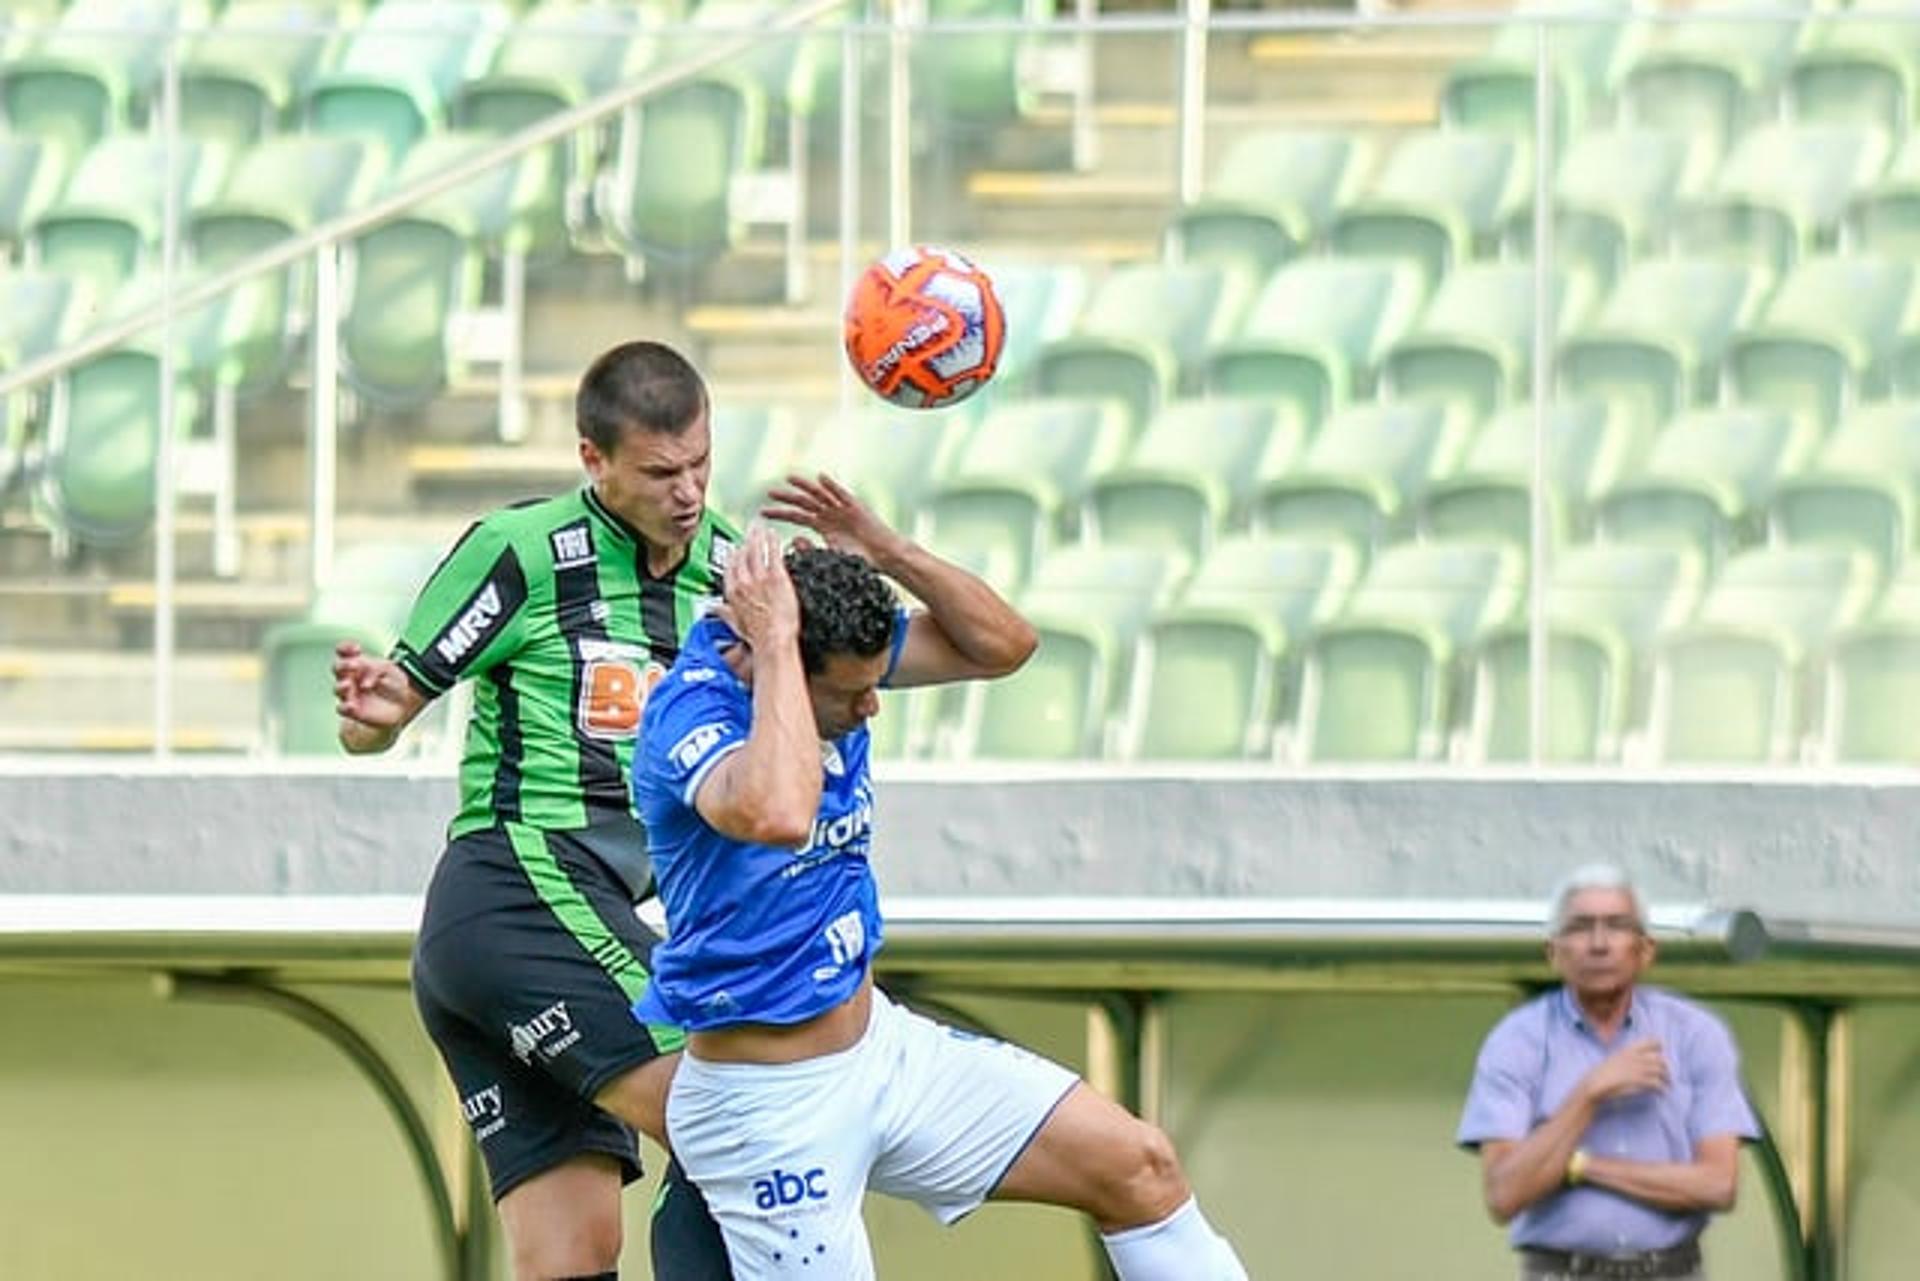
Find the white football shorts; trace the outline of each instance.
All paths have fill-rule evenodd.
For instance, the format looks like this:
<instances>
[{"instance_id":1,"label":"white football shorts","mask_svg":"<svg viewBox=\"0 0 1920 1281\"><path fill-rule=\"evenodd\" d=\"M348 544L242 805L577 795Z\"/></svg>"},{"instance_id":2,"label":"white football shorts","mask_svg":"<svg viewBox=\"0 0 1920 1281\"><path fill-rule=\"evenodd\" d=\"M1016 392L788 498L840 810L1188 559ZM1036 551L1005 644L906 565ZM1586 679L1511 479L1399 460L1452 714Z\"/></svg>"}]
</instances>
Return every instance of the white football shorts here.
<instances>
[{"instance_id":1,"label":"white football shorts","mask_svg":"<svg viewBox=\"0 0 1920 1281\"><path fill-rule=\"evenodd\" d=\"M667 1109L668 1132L676 1155L704 1192L726 1240L736 1281L805 1277L810 1281L865 1281L876 1276L860 1210L866 1188L915 1202L949 1225L979 1206L995 1188L1079 1078L1067 1068L1006 1042L954 1029L894 1004L875 988L870 1023L862 1039L844 1051L790 1064L718 1063L685 1054L675 1074Z\"/></svg>"}]
</instances>

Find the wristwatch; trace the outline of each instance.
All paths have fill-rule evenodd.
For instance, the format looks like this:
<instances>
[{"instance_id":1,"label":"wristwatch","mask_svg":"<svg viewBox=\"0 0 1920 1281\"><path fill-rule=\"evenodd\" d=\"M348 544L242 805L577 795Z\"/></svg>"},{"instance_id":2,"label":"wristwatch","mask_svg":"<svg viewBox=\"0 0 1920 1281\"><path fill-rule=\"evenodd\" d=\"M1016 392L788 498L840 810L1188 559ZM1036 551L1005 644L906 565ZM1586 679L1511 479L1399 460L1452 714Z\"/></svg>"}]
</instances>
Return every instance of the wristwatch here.
<instances>
[{"instance_id":1,"label":"wristwatch","mask_svg":"<svg viewBox=\"0 0 1920 1281\"><path fill-rule=\"evenodd\" d=\"M1576 1186L1584 1182L1586 1172L1589 1161L1589 1153L1583 1148L1576 1148L1569 1159L1565 1174L1565 1181L1570 1186Z\"/></svg>"}]
</instances>

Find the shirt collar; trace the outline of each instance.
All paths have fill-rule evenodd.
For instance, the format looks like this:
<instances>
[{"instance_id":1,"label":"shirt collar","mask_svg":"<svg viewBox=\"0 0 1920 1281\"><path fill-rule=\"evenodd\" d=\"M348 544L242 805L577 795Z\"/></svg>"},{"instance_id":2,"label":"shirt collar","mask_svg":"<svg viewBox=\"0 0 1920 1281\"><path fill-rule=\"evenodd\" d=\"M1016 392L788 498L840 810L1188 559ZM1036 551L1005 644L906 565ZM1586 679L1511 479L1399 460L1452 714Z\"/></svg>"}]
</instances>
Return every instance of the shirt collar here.
<instances>
[{"instance_id":1,"label":"shirt collar","mask_svg":"<svg viewBox=\"0 0 1920 1281\"><path fill-rule=\"evenodd\" d=\"M1575 997L1569 985L1562 983L1558 995L1562 1012L1574 1027L1591 1033L1592 1029L1584 1011ZM1640 1005L1640 991L1637 983L1629 996L1629 1003L1621 1028L1623 1032L1637 1027Z\"/></svg>"}]
</instances>

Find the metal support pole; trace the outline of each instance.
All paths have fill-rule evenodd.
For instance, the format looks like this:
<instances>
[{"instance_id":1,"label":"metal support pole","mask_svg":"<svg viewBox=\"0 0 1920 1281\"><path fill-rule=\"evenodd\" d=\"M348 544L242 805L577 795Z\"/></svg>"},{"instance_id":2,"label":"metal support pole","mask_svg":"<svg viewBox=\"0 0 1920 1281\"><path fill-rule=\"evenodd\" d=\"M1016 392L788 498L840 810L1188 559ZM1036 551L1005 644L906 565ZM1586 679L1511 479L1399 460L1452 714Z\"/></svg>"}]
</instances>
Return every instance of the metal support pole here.
<instances>
[{"instance_id":1,"label":"metal support pole","mask_svg":"<svg viewBox=\"0 0 1920 1281\"><path fill-rule=\"evenodd\" d=\"M237 450L237 392L231 384L221 379L214 388L213 425L216 478L213 499L213 565L216 576L233 579L240 571L240 548L236 512L238 473Z\"/></svg>"},{"instance_id":2,"label":"metal support pole","mask_svg":"<svg viewBox=\"0 0 1920 1281\"><path fill-rule=\"evenodd\" d=\"M1180 103L1178 125L1178 197L1182 205L1190 204L1201 195L1204 175L1207 41L1210 0L1184 0L1185 25L1182 29L1179 84Z\"/></svg>"},{"instance_id":3,"label":"metal support pole","mask_svg":"<svg viewBox=\"0 0 1920 1281\"><path fill-rule=\"evenodd\" d=\"M312 335L312 354L309 456L310 559L309 590L315 595L331 581L337 477L339 342L339 245L331 242L316 249L315 274L315 314Z\"/></svg>"},{"instance_id":4,"label":"metal support pole","mask_svg":"<svg viewBox=\"0 0 1920 1281\"><path fill-rule=\"evenodd\" d=\"M505 443L517 443L526 439L528 414L523 385L526 277L526 255L523 247L510 243L502 257L502 299L503 325L498 392L498 437Z\"/></svg>"},{"instance_id":5,"label":"metal support pole","mask_svg":"<svg viewBox=\"0 0 1920 1281\"><path fill-rule=\"evenodd\" d=\"M1540 23L1536 29L1534 174L1533 195L1533 339L1532 348L1533 454L1530 480L1528 682L1529 761L1536 767L1545 761L1549 739L1548 679L1551 654L1547 632L1551 533L1549 434L1555 297L1552 271L1554 222L1551 197L1553 100L1548 24Z\"/></svg>"},{"instance_id":6,"label":"metal support pole","mask_svg":"<svg viewBox=\"0 0 1920 1281\"><path fill-rule=\"evenodd\" d=\"M839 138L839 298L843 304L862 265L859 260L862 190L860 186L862 66L865 48L851 22L841 29L841 73ZM855 396L859 394L849 362L834 353L833 367L840 371L839 414L844 421L851 413Z\"/></svg>"},{"instance_id":7,"label":"metal support pole","mask_svg":"<svg viewBox=\"0 0 1920 1281\"><path fill-rule=\"evenodd\" d=\"M1074 50L1077 72L1072 101L1071 163L1076 172L1088 172L1098 164L1098 126L1095 107L1098 44L1090 28L1097 16L1097 0L1076 0L1075 15L1082 27L1074 36Z\"/></svg>"},{"instance_id":8,"label":"metal support pole","mask_svg":"<svg viewBox=\"0 0 1920 1281\"><path fill-rule=\"evenodd\" d=\"M892 18L889 39L889 72L888 243L891 248L909 244L911 221L911 147L912 131L910 81L911 71L912 29L917 20L918 0L892 0Z\"/></svg>"},{"instance_id":9,"label":"metal support pole","mask_svg":"<svg viewBox=\"0 0 1920 1281\"><path fill-rule=\"evenodd\" d=\"M166 306L159 320L158 417L154 470L155 526L152 711L154 756L164 760L171 755L173 728L173 673L176 635L175 580L177 576L176 543L177 390L175 308ZM180 170L178 44L169 36L165 46L160 108L166 171L162 216L162 293L169 302L173 299L180 248L179 220L183 184Z\"/></svg>"}]
</instances>

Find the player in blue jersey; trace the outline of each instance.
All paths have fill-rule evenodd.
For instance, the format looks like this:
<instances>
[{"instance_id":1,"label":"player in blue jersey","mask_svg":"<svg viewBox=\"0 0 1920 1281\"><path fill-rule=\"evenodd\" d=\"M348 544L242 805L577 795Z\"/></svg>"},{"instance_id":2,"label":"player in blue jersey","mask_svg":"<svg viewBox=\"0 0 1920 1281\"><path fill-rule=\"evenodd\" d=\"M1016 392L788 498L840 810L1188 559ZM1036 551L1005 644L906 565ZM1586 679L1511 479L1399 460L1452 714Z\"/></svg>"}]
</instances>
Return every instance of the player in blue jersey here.
<instances>
[{"instance_id":1,"label":"player in blue jersey","mask_svg":"<svg viewBox=\"0 0 1920 1281\"><path fill-rule=\"evenodd\" d=\"M949 1224L990 1198L1058 1203L1093 1216L1121 1281L1245 1281L1244 1267L1199 1211L1167 1136L1084 1085L1070 1070L1003 1042L961 1033L895 1005L873 985L872 963L884 933L869 856L873 807L866 722L878 711L880 689L1004 675L1022 664L1037 644L1033 628L981 580L895 533L833 480L792 478L767 514L814 528L828 544L782 551L769 528L757 525L728 566L725 608L696 624L645 712L633 777L670 926L635 1016L684 1026L690 1036L667 1103L669 1138L720 1222L736 1278L874 1276L860 1208L867 1187L915 1201ZM924 612L901 612L883 573L925 604Z\"/></svg>"}]
</instances>

